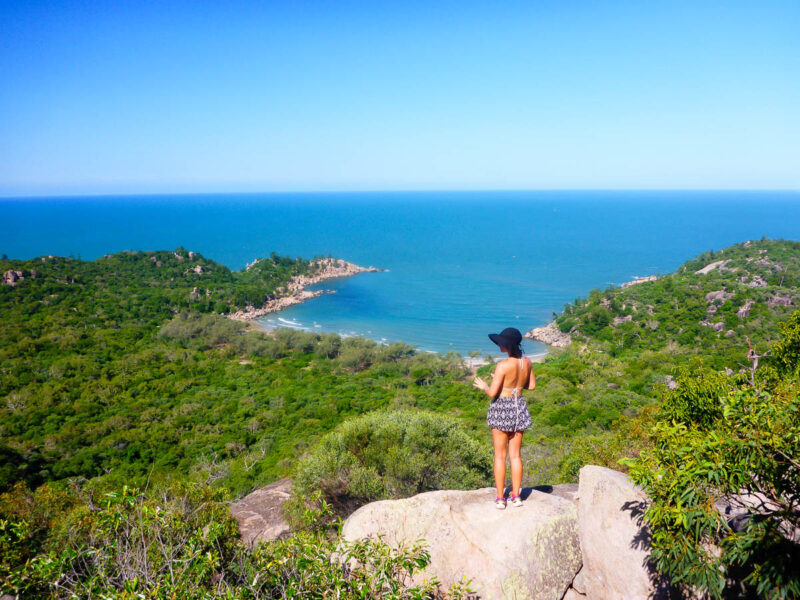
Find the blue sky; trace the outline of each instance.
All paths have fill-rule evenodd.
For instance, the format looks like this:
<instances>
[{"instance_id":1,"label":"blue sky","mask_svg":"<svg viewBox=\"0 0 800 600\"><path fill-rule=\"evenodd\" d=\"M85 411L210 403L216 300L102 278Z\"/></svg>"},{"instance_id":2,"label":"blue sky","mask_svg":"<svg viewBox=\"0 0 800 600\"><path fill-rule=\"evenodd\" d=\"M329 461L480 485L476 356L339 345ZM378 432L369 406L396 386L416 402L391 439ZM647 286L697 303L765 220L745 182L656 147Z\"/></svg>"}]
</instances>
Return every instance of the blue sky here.
<instances>
[{"instance_id":1,"label":"blue sky","mask_svg":"<svg viewBox=\"0 0 800 600\"><path fill-rule=\"evenodd\" d=\"M800 1L784 2L235 2L0 2L0 195L384 189L671 189L800 189Z\"/></svg>"}]
</instances>

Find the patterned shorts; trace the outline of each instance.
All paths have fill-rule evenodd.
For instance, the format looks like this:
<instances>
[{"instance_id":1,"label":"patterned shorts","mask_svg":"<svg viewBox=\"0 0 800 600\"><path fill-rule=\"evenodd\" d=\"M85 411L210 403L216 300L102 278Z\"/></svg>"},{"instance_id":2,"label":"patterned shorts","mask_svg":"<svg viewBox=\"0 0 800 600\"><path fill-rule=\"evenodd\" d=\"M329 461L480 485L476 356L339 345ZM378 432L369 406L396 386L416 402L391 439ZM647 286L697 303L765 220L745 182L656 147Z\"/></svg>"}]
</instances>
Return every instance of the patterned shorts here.
<instances>
[{"instance_id":1,"label":"patterned shorts","mask_svg":"<svg viewBox=\"0 0 800 600\"><path fill-rule=\"evenodd\" d=\"M490 428L497 429L508 433L527 430L533 425L525 398L520 396L516 398L512 397L499 397L490 403L487 415L487 423Z\"/></svg>"}]
</instances>

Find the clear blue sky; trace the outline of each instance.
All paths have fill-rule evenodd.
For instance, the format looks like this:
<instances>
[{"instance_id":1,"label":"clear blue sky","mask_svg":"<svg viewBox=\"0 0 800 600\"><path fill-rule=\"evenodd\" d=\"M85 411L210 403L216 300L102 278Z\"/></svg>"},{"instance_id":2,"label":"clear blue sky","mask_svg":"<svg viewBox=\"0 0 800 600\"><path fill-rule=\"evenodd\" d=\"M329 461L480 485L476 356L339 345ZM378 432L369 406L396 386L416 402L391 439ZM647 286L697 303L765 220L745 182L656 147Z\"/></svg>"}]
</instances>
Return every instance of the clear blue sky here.
<instances>
[{"instance_id":1,"label":"clear blue sky","mask_svg":"<svg viewBox=\"0 0 800 600\"><path fill-rule=\"evenodd\" d=\"M435 2L159 2L19 2L0 1L0 195L309 190L410 189L695 188L800 189L800 1L779 2Z\"/></svg>"}]
</instances>

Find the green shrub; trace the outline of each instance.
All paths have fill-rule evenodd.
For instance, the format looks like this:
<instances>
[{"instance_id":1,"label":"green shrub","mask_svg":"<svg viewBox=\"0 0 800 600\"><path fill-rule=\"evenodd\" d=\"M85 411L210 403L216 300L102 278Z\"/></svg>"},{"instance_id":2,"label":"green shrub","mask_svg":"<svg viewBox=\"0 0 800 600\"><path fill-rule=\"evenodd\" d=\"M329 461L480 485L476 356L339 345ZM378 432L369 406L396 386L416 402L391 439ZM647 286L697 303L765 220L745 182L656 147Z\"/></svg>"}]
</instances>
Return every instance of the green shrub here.
<instances>
[{"instance_id":1,"label":"green shrub","mask_svg":"<svg viewBox=\"0 0 800 600\"><path fill-rule=\"evenodd\" d=\"M197 349L206 349L225 344L238 342L246 326L242 323L215 314L187 313L183 312L178 315L161 327L158 336L174 341L182 346Z\"/></svg>"},{"instance_id":2,"label":"green shrub","mask_svg":"<svg viewBox=\"0 0 800 600\"><path fill-rule=\"evenodd\" d=\"M626 460L633 481L644 488L652 501L643 516L652 534L652 557L657 568L679 586L698 589L712 597L800 598L800 545L795 537L800 525L800 397L792 376L774 382L769 393L748 387L733 392L724 377L702 369L693 377L688 371L681 376L679 389L668 394L662 410L676 417L671 421L658 423L653 429L653 444L635 460ZM785 337L776 345L775 353L787 373L795 372L790 356L797 315L783 328ZM716 506L722 500L742 511L739 524L729 522Z\"/></svg>"},{"instance_id":3,"label":"green shrub","mask_svg":"<svg viewBox=\"0 0 800 600\"><path fill-rule=\"evenodd\" d=\"M731 391L731 383L728 377L706 368L700 368L695 372L691 372L686 369L682 369L676 380L677 388L665 391L661 409L661 415L666 419L686 424L693 424L703 428L709 428L722 414L722 399Z\"/></svg>"},{"instance_id":4,"label":"green shrub","mask_svg":"<svg viewBox=\"0 0 800 600\"><path fill-rule=\"evenodd\" d=\"M321 440L309 457L298 465L295 476L296 492L308 493L318 489L339 514L347 514L362 504L379 499L407 497L421 492L440 489L471 489L485 484L491 476L491 448L480 444L470 437L450 418L428 412L407 410L392 412L377 412L345 421Z\"/></svg>"},{"instance_id":5,"label":"green shrub","mask_svg":"<svg viewBox=\"0 0 800 600\"><path fill-rule=\"evenodd\" d=\"M414 585L411 578L430 563L424 541L393 547L378 539L348 542L316 523L327 518L325 507L305 514L308 528L288 538L259 544L252 550L241 543L222 491L202 485L176 485L159 493L144 494L126 487L76 504L76 494L63 494L44 486L32 494L21 486L0 497L0 592L27 598L102 598L110 600L132 600L136 598L255 600L299 598L380 598L396 600L457 600L469 594L466 579L443 593L434 578Z\"/></svg>"}]
</instances>

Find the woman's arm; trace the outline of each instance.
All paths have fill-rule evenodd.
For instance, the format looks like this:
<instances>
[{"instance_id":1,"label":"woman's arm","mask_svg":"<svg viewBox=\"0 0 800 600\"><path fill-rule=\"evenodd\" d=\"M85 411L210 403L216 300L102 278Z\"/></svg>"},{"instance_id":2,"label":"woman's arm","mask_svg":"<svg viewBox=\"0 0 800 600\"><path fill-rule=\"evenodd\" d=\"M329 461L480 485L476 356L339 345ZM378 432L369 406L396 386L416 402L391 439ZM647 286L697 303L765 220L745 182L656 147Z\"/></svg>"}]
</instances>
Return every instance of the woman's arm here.
<instances>
[{"instance_id":1,"label":"woman's arm","mask_svg":"<svg viewBox=\"0 0 800 600\"><path fill-rule=\"evenodd\" d=\"M495 370L491 385L487 385L480 377L476 377L473 382L473 386L483 391L494 400L501 392L505 374L499 364Z\"/></svg>"},{"instance_id":2,"label":"woman's arm","mask_svg":"<svg viewBox=\"0 0 800 600\"><path fill-rule=\"evenodd\" d=\"M531 390L535 390L536 386L536 380L535 375L532 368L532 364L530 360L531 359L527 359L531 368L528 384L525 389Z\"/></svg>"},{"instance_id":3,"label":"woman's arm","mask_svg":"<svg viewBox=\"0 0 800 600\"><path fill-rule=\"evenodd\" d=\"M531 390L535 390L536 386L536 379L533 370L531 370L529 381L527 386L526 389Z\"/></svg>"}]
</instances>

